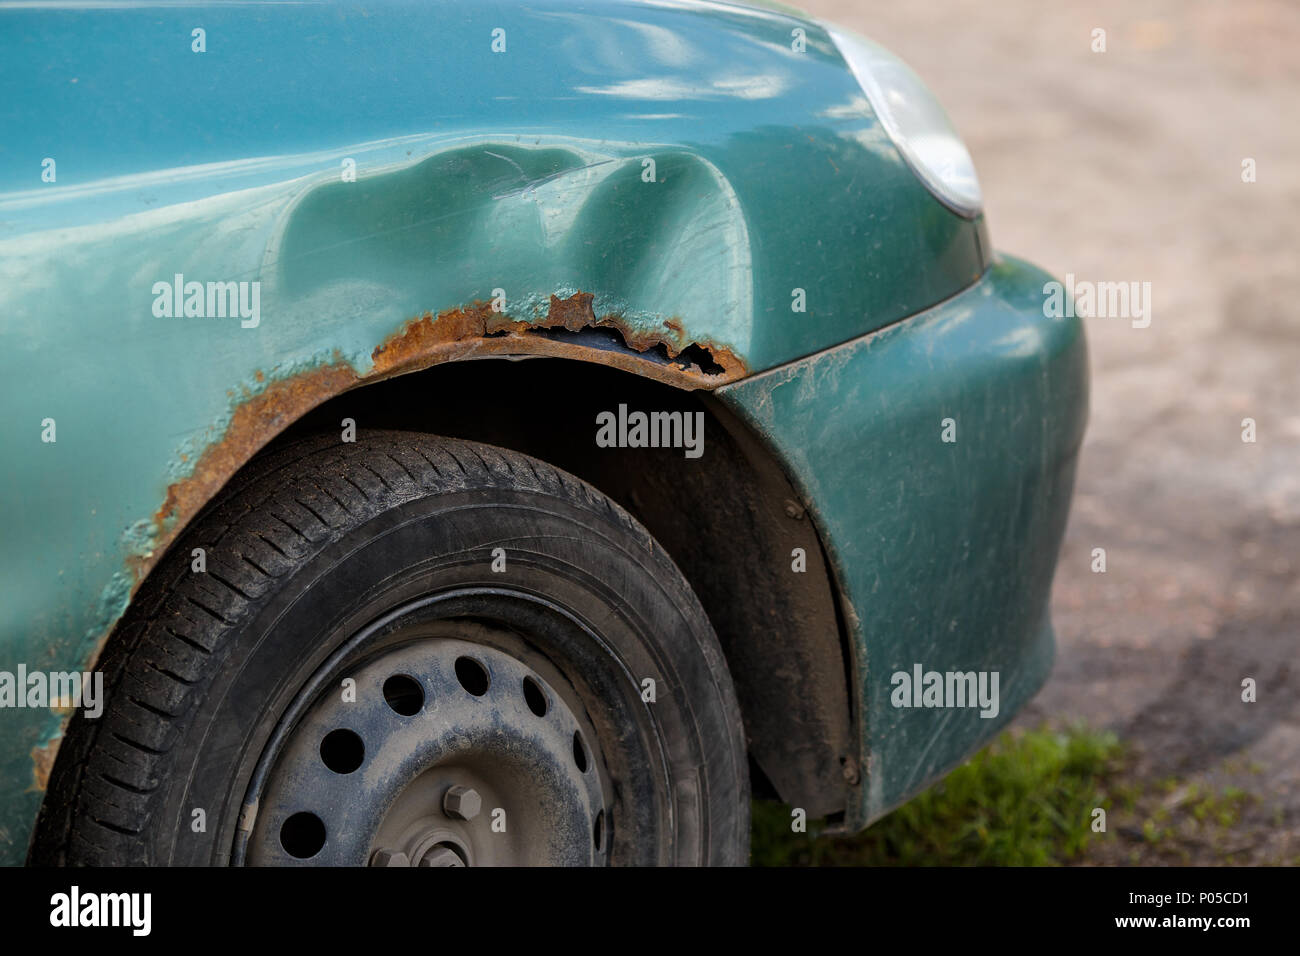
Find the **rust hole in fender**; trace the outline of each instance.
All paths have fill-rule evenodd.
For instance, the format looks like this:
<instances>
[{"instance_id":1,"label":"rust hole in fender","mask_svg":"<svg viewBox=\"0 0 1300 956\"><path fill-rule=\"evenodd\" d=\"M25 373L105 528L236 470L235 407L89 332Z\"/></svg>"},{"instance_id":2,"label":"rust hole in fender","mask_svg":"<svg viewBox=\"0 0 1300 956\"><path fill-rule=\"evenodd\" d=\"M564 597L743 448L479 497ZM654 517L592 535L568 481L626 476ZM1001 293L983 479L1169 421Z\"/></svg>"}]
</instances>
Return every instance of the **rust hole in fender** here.
<instances>
[{"instance_id":1,"label":"rust hole in fender","mask_svg":"<svg viewBox=\"0 0 1300 956\"><path fill-rule=\"evenodd\" d=\"M372 352L375 374L384 376L474 354L537 354L596 361L683 388L714 388L745 375L746 364L732 351L704 340L689 340L679 319L671 318L662 322L662 331L637 328L615 312L596 317L591 293L579 292L566 298L551 295L546 317L532 322L523 322L492 310L489 304L481 301L435 314L428 313L412 321Z\"/></svg>"},{"instance_id":2,"label":"rust hole in fender","mask_svg":"<svg viewBox=\"0 0 1300 956\"><path fill-rule=\"evenodd\" d=\"M731 350L704 340L691 340L677 317L664 320L661 333L634 327L615 312L596 317L591 293L579 292L564 299L551 294L546 317L530 322L516 320L480 302L414 318L372 350L372 369L360 375L337 352L332 363L272 382L256 394L248 393L236 407L221 438L205 447L190 476L171 484L153 519L156 531L150 552L127 559L137 587L182 529L248 460L284 429L323 402L357 386L456 360L491 355L549 356L601 363L685 389L711 389L743 377L748 370L743 360ZM263 382L266 374L258 371L257 380Z\"/></svg>"}]
</instances>

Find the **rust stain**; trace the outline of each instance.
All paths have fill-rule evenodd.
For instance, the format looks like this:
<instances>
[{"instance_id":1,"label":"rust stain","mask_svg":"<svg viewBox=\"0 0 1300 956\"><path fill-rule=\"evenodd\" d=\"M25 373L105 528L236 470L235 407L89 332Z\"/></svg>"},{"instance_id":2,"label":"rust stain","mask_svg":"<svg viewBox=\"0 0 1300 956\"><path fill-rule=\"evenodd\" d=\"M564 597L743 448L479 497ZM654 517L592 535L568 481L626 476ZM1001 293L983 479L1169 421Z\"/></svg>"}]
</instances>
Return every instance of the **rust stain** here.
<instances>
[{"instance_id":1,"label":"rust stain","mask_svg":"<svg viewBox=\"0 0 1300 956\"><path fill-rule=\"evenodd\" d=\"M357 386L471 356L502 354L542 355L598 362L685 389L711 389L742 377L748 370L743 360L732 351L705 340L689 340L680 319L666 319L663 333L636 329L615 312L596 317L591 293L579 292L564 299L551 295L546 317L533 322L518 321L480 302L414 318L373 350L371 370L359 375L339 354L331 364L272 382L255 395L246 390L221 438L204 449L189 476L170 485L163 503L153 517L157 531L151 552L131 558L130 567L137 587L186 525L250 458L286 427L330 398ZM604 347L576 338L552 337L546 333L576 333L595 328L611 329L627 349ZM258 371L255 379L263 383L266 373ZM658 358L642 357L658 349Z\"/></svg>"},{"instance_id":2,"label":"rust stain","mask_svg":"<svg viewBox=\"0 0 1300 956\"><path fill-rule=\"evenodd\" d=\"M593 294L579 292L565 299L561 299L553 294L550 297L548 312L545 324L548 328L562 327L569 331L577 331L586 326L596 323L593 305Z\"/></svg>"},{"instance_id":3,"label":"rust stain","mask_svg":"<svg viewBox=\"0 0 1300 956\"><path fill-rule=\"evenodd\" d=\"M190 476L170 485L163 503L152 518L157 529L154 548L148 553L131 558L131 566L136 586L144 578L181 529L242 465L284 428L322 402L355 385L359 378L348 364L337 357L335 363L271 383L264 391L246 398L235 410L222 438L205 449L198 459Z\"/></svg>"},{"instance_id":4,"label":"rust stain","mask_svg":"<svg viewBox=\"0 0 1300 956\"><path fill-rule=\"evenodd\" d=\"M33 765L33 785L28 791L43 792L47 789L49 779L62 738L60 734L44 744L33 747L30 754Z\"/></svg>"}]
</instances>

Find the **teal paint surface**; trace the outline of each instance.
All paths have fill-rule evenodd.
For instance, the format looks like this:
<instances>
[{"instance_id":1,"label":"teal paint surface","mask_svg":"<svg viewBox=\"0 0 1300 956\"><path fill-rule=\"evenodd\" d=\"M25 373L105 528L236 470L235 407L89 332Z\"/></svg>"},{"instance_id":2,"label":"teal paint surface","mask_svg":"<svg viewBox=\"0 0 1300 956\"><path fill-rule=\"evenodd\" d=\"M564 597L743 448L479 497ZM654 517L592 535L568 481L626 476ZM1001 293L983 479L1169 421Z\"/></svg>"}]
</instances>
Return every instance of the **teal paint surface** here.
<instances>
[{"instance_id":1,"label":"teal paint surface","mask_svg":"<svg viewBox=\"0 0 1300 956\"><path fill-rule=\"evenodd\" d=\"M994 266L980 283L927 312L825 352L720 389L714 393L769 440L811 508L845 598L863 710L861 753L864 782L849 824L864 825L920 790L987 740L1037 691L1050 669L1054 646L1048 607L1052 578L1068 512L1077 455L1087 418L1087 356L1081 320L1043 317L1043 285L1050 277L1026 263L1008 259ZM898 708L891 699L894 673L912 673L916 664L936 672L999 672L999 713L986 718L973 708ZM946 418L952 420L954 442L942 441Z\"/></svg>"},{"instance_id":2,"label":"teal paint surface","mask_svg":"<svg viewBox=\"0 0 1300 956\"><path fill-rule=\"evenodd\" d=\"M821 28L779 13L720 4L544 3L234 4L0 7L0 404L0 459L7 487L0 506L0 669L79 670L127 605L130 558L149 553L159 530L150 523L170 483L186 476L203 449L221 436L238 401L275 381L340 359L364 374L373 348L413 316L487 298L503 287L512 316L531 319L553 293L593 292L597 314L619 310L639 329L680 318L688 338L730 347L756 372L815 353L927 307L973 282L984 266L979 228L947 211L908 171ZM61 718L48 710L0 710L0 862L21 862L41 795L33 788L32 750L58 737ZM260 320L156 317L153 287L179 273L188 280L260 283ZM807 29L806 53L790 50L793 27ZM793 289L807 290L807 313L791 313ZM57 443L41 442L41 422L57 421ZM206 30L206 53L191 52L193 28ZM506 30L506 53L491 52L493 29ZM644 159L656 160L656 182L643 182ZM55 160L56 181L41 181L44 159ZM347 159L356 163L357 182L341 181Z\"/></svg>"}]
</instances>

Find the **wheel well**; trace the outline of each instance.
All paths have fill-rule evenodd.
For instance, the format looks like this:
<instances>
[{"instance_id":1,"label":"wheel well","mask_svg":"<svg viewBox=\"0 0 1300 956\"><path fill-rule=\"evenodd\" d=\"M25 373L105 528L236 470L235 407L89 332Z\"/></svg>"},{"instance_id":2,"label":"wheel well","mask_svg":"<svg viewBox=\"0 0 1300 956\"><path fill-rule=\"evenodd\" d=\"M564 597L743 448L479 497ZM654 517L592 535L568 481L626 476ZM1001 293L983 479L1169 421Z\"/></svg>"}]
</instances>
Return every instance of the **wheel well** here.
<instances>
[{"instance_id":1,"label":"wheel well","mask_svg":"<svg viewBox=\"0 0 1300 956\"><path fill-rule=\"evenodd\" d=\"M352 419L358 432L372 428L418 431L494 444L536 457L588 481L638 518L675 561L697 594L721 641L742 709L756 795L776 796L816 817L841 813L846 805L846 762L855 751L850 686L852 670L832 578L811 518L771 451L708 392L683 390L610 367L556 357L525 360L489 359L446 363L344 392L314 408L272 440L261 453L272 453L283 444L314 433L341 433L344 419ZM704 414L704 454L690 459L678 448L600 448L595 441L597 412L618 410L621 403L630 409ZM794 549L803 549L806 572L793 571Z\"/></svg>"},{"instance_id":2,"label":"wheel well","mask_svg":"<svg viewBox=\"0 0 1300 956\"><path fill-rule=\"evenodd\" d=\"M490 360L446 364L348 392L323 404L290 428L279 441L318 431L340 431L344 418L354 419L357 428L400 428L474 440L510 448L549 462L591 483L637 517L675 560L698 595L722 643L738 691L759 794L768 782L777 796L819 817L845 808L845 762L854 751L848 661L832 580L815 528L775 457L748 428L705 392L688 392L604 366L558 359ZM599 448L595 441L597 413L616 412L621 404L633 409L704 414L704 454L694 459L673 448ZM808 567L803 574L792 569L794 548L803 548Z\"/></svg>"}]
</instances>

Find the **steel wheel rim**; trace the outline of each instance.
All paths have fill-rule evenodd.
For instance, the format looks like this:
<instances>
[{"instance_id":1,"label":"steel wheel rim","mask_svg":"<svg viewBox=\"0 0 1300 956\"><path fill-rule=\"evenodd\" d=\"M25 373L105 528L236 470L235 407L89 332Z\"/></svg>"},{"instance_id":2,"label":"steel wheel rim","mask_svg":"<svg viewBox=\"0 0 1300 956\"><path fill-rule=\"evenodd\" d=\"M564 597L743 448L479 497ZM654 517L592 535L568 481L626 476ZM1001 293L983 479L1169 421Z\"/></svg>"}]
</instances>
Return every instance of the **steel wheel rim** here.
<instances>
[{"instance_id":1,"label":"steel wheel rim","mask_svg":"<svg viewBox=\"0 0 1300 956\"><path fill-rule=\"evenodd\" d=\"M609 785L599 738L573 686L522 636L497 629L490 645L463 637L493 630L483 623L448 619L411 626L408 620L457 592L420 600L391 612L340 647L303 686L257 763L242 813L231 862L264 865L458 866L463 865L604 865L610 841ZM496 592L516 601L521 595Z\"/></svg>"}]
</instances>

